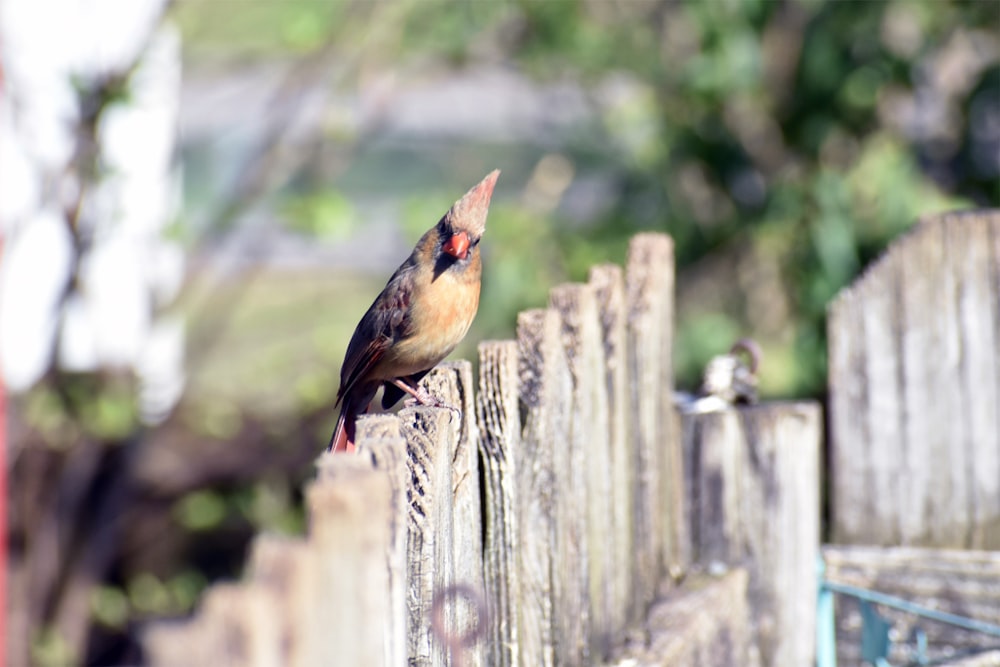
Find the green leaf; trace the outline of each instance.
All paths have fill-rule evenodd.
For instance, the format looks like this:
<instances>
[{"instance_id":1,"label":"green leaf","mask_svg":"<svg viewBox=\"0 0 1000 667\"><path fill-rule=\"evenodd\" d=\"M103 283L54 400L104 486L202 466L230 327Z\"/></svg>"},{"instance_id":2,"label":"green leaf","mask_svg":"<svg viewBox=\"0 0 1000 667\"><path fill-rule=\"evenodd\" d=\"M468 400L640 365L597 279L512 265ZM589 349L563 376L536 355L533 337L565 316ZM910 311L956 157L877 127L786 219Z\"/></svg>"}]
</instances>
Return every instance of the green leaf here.
<instances>
[{"instance_id":1,"label":"green leaf","mask_svg":"<svg viewBox=\"0 0 1000 667\"><path fill-rule=\"evenodd\" d=\"M202 531L211 529L219 525L227 517L228 509L224 498L216 492L208 490L203 490L189 493L177 502L174 507L173 515L182 526L192 531Z\"/></svg>"}]
</instances>

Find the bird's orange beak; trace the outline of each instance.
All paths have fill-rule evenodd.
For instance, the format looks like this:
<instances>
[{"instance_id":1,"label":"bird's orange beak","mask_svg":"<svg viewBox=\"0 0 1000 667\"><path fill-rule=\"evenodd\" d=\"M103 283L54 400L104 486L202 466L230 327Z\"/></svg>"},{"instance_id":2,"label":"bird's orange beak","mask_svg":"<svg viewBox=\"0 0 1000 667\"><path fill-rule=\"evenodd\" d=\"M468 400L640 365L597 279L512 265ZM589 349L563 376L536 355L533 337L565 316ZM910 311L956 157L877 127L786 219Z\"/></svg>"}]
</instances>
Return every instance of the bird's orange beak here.
<instances>
[{"instance_id":1,"label":"bird's orange beak","mask_svg":"<svg viewBox=\"0 0 1000 667\"><path fill-rule=\"evenodd\" d=\"M470 240L466 231L459 231L451 236L445 243L442 248L444 252L458 259L464 259L467 255L470 244Z\"/></svg>"}]
</instances>

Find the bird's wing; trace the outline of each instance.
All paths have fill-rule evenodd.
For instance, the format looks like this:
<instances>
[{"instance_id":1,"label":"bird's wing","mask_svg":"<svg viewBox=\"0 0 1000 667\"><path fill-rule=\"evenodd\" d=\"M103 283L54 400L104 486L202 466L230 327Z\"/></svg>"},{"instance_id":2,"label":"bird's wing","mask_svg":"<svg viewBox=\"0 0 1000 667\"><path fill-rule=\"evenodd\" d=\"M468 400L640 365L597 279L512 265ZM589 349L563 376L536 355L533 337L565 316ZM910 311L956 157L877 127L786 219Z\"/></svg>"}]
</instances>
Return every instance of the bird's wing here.
<instances>
[{"instance_id":1,"label":"bird's wing","mask_svg":"<svg viewBox=\"0 0 1000 667\"><path fill-rule=\"evenodd\" d=\"M341 370L341 384L338 391L337 404L360 381L364 379L394 342L406 336L410 327L410 304L413 287L412 268L406 263L393 274L390 280L360 321L350 341Z\"/></svg>"}]
</instances>

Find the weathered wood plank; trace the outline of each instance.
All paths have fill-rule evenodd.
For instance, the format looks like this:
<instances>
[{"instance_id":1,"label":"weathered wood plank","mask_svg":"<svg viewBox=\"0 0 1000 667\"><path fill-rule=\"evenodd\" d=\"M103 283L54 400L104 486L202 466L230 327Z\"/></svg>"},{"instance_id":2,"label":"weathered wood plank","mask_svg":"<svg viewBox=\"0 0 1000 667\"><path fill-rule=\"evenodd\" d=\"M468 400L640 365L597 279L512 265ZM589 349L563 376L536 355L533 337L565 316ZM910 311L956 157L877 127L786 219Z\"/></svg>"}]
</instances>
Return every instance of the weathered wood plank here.
<instances>
[{"instance_id":1,"label":"weathered wood plank","mask_svg":"<svg viewBox=\"0 0 1000 667\"><path fill-rule=\"evenodd\" d=\"M715 564L733 564L742 562L745 555L747 537L745 533L752 528L747 525L742 506L745 501L743 484L746 444L742 426L734 410L690 416L682 421L682 433L688 494L686 505L688 511L692 558L694 562L710 567Z\"/></svg>"},{"instance_id":2,"label":"weathered wood plank","mask_svg":"<svg viewBox=\"0 0 1000 667\"><path fill-rule=\"evenodd\" d=\"M453 449L444 461L450 474L446 476L451 494L451 548L454 567L454 581L468 586L480 596L485 596L483 575L482 524L479 459L479 431L476 416L476 405L471 362L464 360L440 364L426 376L423 383L431 393L447 404L459 408L460 416L448 411L451 418L449 424L455 431ZM450 608L453 631L462 636L471 631L477 623L487 620L471 617L474 611L469 605L455 604ZM485 659L486 646L484 641L465 647L462 659L464 667L476 667L487 663Z\"/></svg>"},{"instance_id":3,"label":"weathered wood plank","mask_svg":"<svg viewBox=\"0 0 1000 667\"><path fill-rule=\"evenodd\" d=\"M609 550L612 572L609 594L610 618L614 636L620 638L630 619L631 607L631 565L635 542L634 527L635 462L636 458L635 444L630 434L627 367L628 361L626 326L627 313L626 308L624 271L614 264L591 268L589 280L594 287L598 306L605 365L604 372L608 413L608 443L610 450L610 493L608 500L610 506L613 536Z\"/></svg>"},{"instance_id":4,"label":"weathered wood plank","mask_svg":"<svg viewBox=\"0 0 1000 667\"><path fill-rule=\"evenodd\" d=\"M407 619L406 615L407 577L406 553L407 537L407 503L406 498L408 479L406 444L401 434L400 420L394 415L373 415L359 420L356 433L359 458L366 459L374 469L385 471L389 479L391 492L390 501L391 506L389 532L389 541L385 559L388 581L388 612L384 641L385 655L383 664L388 666L405 664L406 660Z\"/></svg>"},{"instance_id":5,"label":"weathered wood plank","mask_svg":"<svg viewBox=\"0 0 1000 667\"><path fill-rule=\"evenodd\" d=\"M587 579L590 652L593 661L602 657L610 650L613 636L609 603L614 535L612 531L611 484L611 455L608 434L608 401L605 380L605 363L595 291L591 285L567 284L552 289L549 303L560 315L562 326L562 340L572 380L572 410L570 418L570 433L573 450L580 453L583 478L571 480L571 487L575 492L575 512L583 512L586 525L585 541L582 547L586 558L584 573Z\"/></svg>"},{"instance_id":6,"label":"weathered wood plank","mask_svg":"<svg viewBox=\"0 0 1000 667\"><path fill-rule=\"evenodd\" d=\"M998 650L955 659L942 663L938 663L943 667L1000 667L1000 650Z\"/></svg>"},{"instance_id":7,"label":"weathered wood plank","mask_svg":"<svg viewBox=\"0 0 1000 667\"><path fill-rule=\"evenodd\" d=\"M884 279L878 283L867 283L861 291L865 306L861 312L861 328L865 350L865 377L867 381L867 400L870 408L867 432L873 442L899 442L902 436L900 419L886 419L881 415L898 415L901 407L900 364L895 352L899 344L898 310L900 286L899 281L899 263L896 257L888 257L884 267ZM872 447L867 450L868 469L867 473L868 489L879 489L867 508L866 525L869 531L890 543L898 543L899 535L900 494L898 469L900 458L889 448Z\"/></svg>"},{"instance_id":8,"label":"weathered wood plank","mask_svg":"<svg viewBox=\"0 0 1000 667\"><path fill-rule=\"evenodd\" d=\"M735 569L718 578L701 575L687 579L682 587L670 590L668 594L654 602L644 623L641 639L633 639L615 653L613 664L623 667L635 665L672 667L678 665L693 667L757 667L749 630L750 611L747 604L748 575L745 570Z\"/></svg>"},{"instance_id":9,"label":"weathered wood plank","mask_svg":"<svg viewBox=\"0 0 1000 667\"><path fill-rule=\"evenodd\" d=\"M756 545L750 538L752 552L760 566L759 597L750 597L751 610L770 608L774 626L766 626L768 618L756 617L755 621L763 662L774 666L811 664L815 655L816 571L820 532L820 456L823 428L821 407L815 402L761 404L740 410L747 435L749 466L743 477L747 491L745 508L758 514L747 523L761 527Z\"/></svg>"},{"instance_id":10,"label":"weathered wood plank","mask_svg":"<svg viewBox=\"0 0 1000 667\"><path fill-rule=\"evenodd\" d=\"M863 418L868 388L865 378L865 354L856 331L860 325L862 308L859 299L853 298L842 292L828 309L828 357L831 388L836 374L837 391L830 391L829 402L830 433L836 432L840 443L868 443L867 419ZM853 503L832 503L834 525L833 534L835 540L847 541L867 539L864 534L868 527L866 520L874 500L868 489L872 487L868 475L868 450L857 446L835 448L831 446L831 468L829 472L833 499L854 498ZM852 452L862 460L848 456Z\"/></svg>"},{"instance_id":11,"label":"weathered wood plank","mask_svg":"<svg viewBox=\"0 0 1000 667\"><path fill-rule=\"evenodd\" d=\"M323 650L319 643L325 634L324 620L313 612L316 606L318 565L316 552L306 540L273 535L260 535L253 541L248 578L270 592L272 617L263 621L272 625L277 633L280 652L279 664L291 667L308 667L317 663Z\"/></svg>"},{"instance_id":12,"label":"weathered wood plank","mask_svg":"<svg viewBox=\"0 0 1000 667\"><path fill-rule=\"evenodd\" d=\"M157 667L171 667L184 665L196 661L202 663L211 657L207 655L203 647L209 640L206 634L208 629L204 623L200 622L201 616L197 615L187 621L165 620L151 625L142 633L142 643L147 664ZM206 590L202 597L208 594Z\"/></svg>"},{"instance_id":13,"label":"weathered wood plank","mask_svg":"<svg viewBox=\"0 0 1000 667\"><path fill-rule=\"evenodd\" d=\"M628 335L630 360L632 417L637 443L637 468L635 575L635 600L641 609L648 603L662 571L678 574L685 569L689 556L683 552L688 544L684 507L683 470L679 438L674 428L673 409L673 376L672 359L674 263L672 238L661 234L648 233L635 236L630 243L626 267L626 288L628 307Z\"/></svg>"},{"instance_id":14,"label":"weathered wood plank","mask_svg":"<svg viewBox=\"0 0 1000 667\"><path fill-rule=\"evenodd\" d=\"M225 667L277 667L281 665L279 642L280 632L278 624L271 623L272 599L268 591L257 585L247 583L242 585L230 584L218 584L206 591L197 615L189 621L172 623L166 622L149 629L145 634L144 643L150 664L166 667L176 667L193 664L210 664Z\"/></svg>"},{"instance_id":15,"label":"weathered wood plank","mask_svg":"<svg viewBox=\"0 0 1000 667\"><path fill-rule=\"evenodd\" d=\"M965 352L962 348L963 324L959 317L960 279L955 266L970 249L952 241L948 224L933 224L929 227L918 227L913 237L904 237L903 242L910 240L910 249L915 244L940 243L944 251L941 263L935 267L922 267L941 283L941 301L935 304L923 304L924 310L931 306L934 312L932 325L941 332L938 349L924 351L924 363L935 364L938 383L932 386L931 400L938 405L941 437L931 442L929 456L923 461L912 460L911 466L929 465L931 479L940 482L940 491L933 496L932 503L936 515L930 527L933 541L926 546L968 546L971 514L969 468L973 461L969 446L968 424L964 420L962 362Z\"/></svg>"},{"instance_id":16,"label":"weathered wood plank","mask_svg":"<svg viewBox=\"0 0 1000 667\"><path fill-rule=\"evenodd\" d=\"M269 592L253 582L241 584L221 584L211 588L204 599L203 618L207 626L215 629L209 633L212 640L209 644L211 655L204 664L257 667L277 667L281 665L278 627L273 621L273 600Z\"/></svg>"},{"instance_id":17,"label":"weathered wood plank","mask_svg":"<svg viewBox=\"0 0 1000 667\"><path fill-rule=\"evenodd\" d=\"M484 573L491 617L490 633L487 637L487 664L503 667L524 664L542 664L545 650L540 642L541 634L536 630L543 621L542 608L529 604L522 605L522 600L537 600L537 590L529 587L522 591L521 568L518 564L519 554L526 545L521 538L521 522L535 515L519 512L519 482L527 482L527 476L534 463L529 459L522 459L518 364L518 344L514 341L490 341L479 344L480 373L479 390L477 396L484 483ZM547 578L547 573L532 571L526 580L533 583ZM537 644L527 645L528 638L538 640ZM529 536L538 534L529 530Z\"/></svg>"},{"instance_id":18,"label":"weathered wood plank","mask_svg":"<svg viewBox=\"0 0 1000 667\"><path fill-rule=\"evenodd\" d=\"M763 666L806 665L814 658L816 566L819 547L819 511L821 412L816 403L773 403L714 412L683 414L682 419L691 508L690 516L696 561L703 567L716 567L718 563L745 566L750 573L750 603L754 640L760 650Z\"/></svg>"},{"instance_id":19,"label":"weathered wood plank","mask_svg":"<svg viewBox=\"0 0 1000 667\"><path fill-rule=\"evenodd\" d=\"M996 409L1000 396L1000 291L991 291L996 263L1000 263L1000 255L991 257L991 232L989 222L984 217L974 217L963 224L945 225L949 264L956 276L957 300L957 317L961 355L959 367L960 384L959 397L960 421L964 426L965 476L968 510L968 528L964 543L971 548L1000 548L1000 417ZM1000 235L1000 213L994 226L996 234Z\"/></svg>"},{"instance_id":20,"label":"weathered wood plank","mask_svg":"<svg viewBox=\"0 0 1000 667\"><path fill-rule=\"evenodd\" d=\"M325 453L318 461L318 478L307 487L306 496L310 512L309 543L316 549L318 600L313 612L323 619L324 631L320 643L319 664L381 665L385 652L384 640L391 613L389 605L389 583L385 556L390 547L390 528L393 524L392 490L389 476L385 471L373 469L370 461L364 457Z\"/></svg>"},{"instance_id":21,"label":"weathered wood plank","mask_svg":"<svg viewBox=\"0 0 1000 667\"><path fill-rule=\"evenodd\" d=\"M532 592L542 595L547 587L551 598L551 609L540 600L532 598L523 601L525 605L542 605L543 624L537 631L552 632L551 640L541 642L552 647L552 653L542 656L544 664L581 664L586 662L589 650L588 637L586 561L584 514L574 502L576 489L570 488L574 480L584 480L582 452L574 450L569 428L569 416L572 397L572 382L561 343L559 315L554 311L535 309L519 314L517 330L520 355L521 398L524 406L523 443L527 455L534 459L532 476L522 488L527 491L522 511L533 518L522 527L521 540L546 553L522 554L528 558L540 558L538 564L527 566L532 570L543 567L549 570L551 579L538 581ZM538 531L537 535L528 536L527 531ZM545 544L545 532L549 534L549 542Z\"/></svg>"},{"instance_id":22,"label":"weathered wood plank","mask_svg":"<svg viewBox=\"0 0 1000 667\"><path fill-rule=\"evenodd\" d=\"M842 291L830 306L829 333L833 537L837 542L878 544L907 544L946 547L995 547L1000 541L1000 291L1000 210L939 215L925 220L898 241L851 287Z\"/></svg>"},{"instance_id":23,"label":"weathered wood plank","mask_svg":"<svg viewBox=\"0 0 1000 667\"><path fill-rule=\"evenodd\" d=\"M401 429L407 444L408 467L410 476L407 492L407 583L408 587L407 602L407 653L409 665L448 665L448 658L442 645L431 634L430 615L434 592L454 584L454 565L450 542L451 495L450 491L449 450L454 447L454 430L449 426L451 417L445 409L408 407L400 411Z\"/></svg>"},{"instance_id":24,"label":"weathered wood plank","mask_svg":"<svg viewBox=\"0 0 1000 667\"><path fill-rule=\"evenodd\" d=\"M356 440L372 440L401 438L401 427L399 418L396 414L388 413L366 414L359 417L356 423Z\"/></svg>"},{"instance_id":25,"label":"weathered wood plank","mask_svg":"<svg viewBox=\"0 0 1000 667\"><path fill-rule=\"evenodd\" d=\"M461 434L461 417L446 408L406 407L399 414L409 462L407 563L408 567L407 582L408 586L407 609L409 624L407 654L410 665L451 665L454 658L432 630L430 620L434 596L461 582L482 594L481 561L477 564L479 575L469 580L459 578L468 576L468 564L457 562L462 558L475 559L476 553L469 545L474 527L476 542L480 539L479 525L461 525L455 521L456 481L470 479L469 460L459 439ZM452 604L445 610L445 630L454 635L463 635L478 622L473 609L466 605ZM472 661L480 652L476 650L465 654Z\"/></svg>"},{"instance_id":26,"label":"weathered wood plank","mask_svg":"<svg viewBox=\"0 0 1000 667\"><path fill-rule=\"evenodd\" d=\"M1000 626L1000 551L946 550L905 547L888 548L826 545L822 549L826 578L832 582L859 587L898 597L923 606ZM894 664L904 664L911 659L905 643L918 626L927 634L930 660L936 661L963 651L996 646L996 638L956 628L877 605L878 613L891 620L896 638L889 660ZM860 660L860 613L856 600L838 595L836 599L837 648L839 664L857 664Z\"/></svg>"},{"instance_id":27,"label":"weathered wood plank","mask_svg":"<svg viewBox=\"0 0 1000 667\"><path fill-rule=\"evenodd\" d=\"M947 442L948 404L938 399L940 388L949 382L943 367L928 357L928 350L945 350L942 328L935 321L941 316L936 307L929 309L928 304L945 304L949 298L943 282L931 267L941 266L945 254L940 227L932 226L920 232L921 236L901 258L903 291L899 294L905 316L901 326L907 331L901 342L901 354L906 381L900 389L905 406L923 405L924 409L908 415L903 423L905 449L893 445L883 446L882 450L900 457L890 468L900 471L902 487L902 510L899 517L901 539L896 543L919 544L947 538L931 533L943 523L941 513L945 508L936 506L931 499L945 497L950 491L947 477L936 472L931 462L940 457ZM888 540L879 540L867 521L867 512L856 512L847 504L835 503L835 514L853 515L852 522L858 524L849 532L843 530L843 537L856 536L845 540L835 531L835 540L873 544L887 544ZM851 490L856 499L866 499L866 505L877 504L877 495L869 487ZM836 448L838 462L871 441L864 437L848 448ZM862 402L854 406L854 414L866 414L866 405ZM831 428L849 418L851 413L836 413L838 421ZM841 466L850 465L846 461L834 467L834 478L839 480ZM865 305L859 299L854 308L861 309ZM865 354L864 348L858 345L858 354ZM850 469L845 469L843 476L851 475ZM835 528L841 522L835 516Z\"/></svg>"},{"instance_id":28,"label":"weathered wood plank","mask_svg":"<svg viewBox=\"0 0 1000 667\"><path fill-rule=\"evenodd\" d=\"M978 548L1000 551L1000 510L991 514L991 508L1000 507L1000 481L992 482L1000 479L1000 380L996 380L993 390L993 406L991 410L987 396L981 397L984 413L992 415L994 425L992 429L994 446L989 446L988 441L990 426L984 425L982 432L987 433L987 443L979 448L986 450L982 464L976 464L978 486L977 495L978 502L974 530L983 538ZM985 246L990 249L986 281L988 292L991 296L988 301L992 306L992 334L994 355L993 364L995 377L1000 378L1000 224L982 222L988 229ZM988 370L989 364L984 360L981 365ZM991 465L989 456L990 452L994 457ZM991 474L990 467L997 471Z\"/></svg>"}]
</instances>

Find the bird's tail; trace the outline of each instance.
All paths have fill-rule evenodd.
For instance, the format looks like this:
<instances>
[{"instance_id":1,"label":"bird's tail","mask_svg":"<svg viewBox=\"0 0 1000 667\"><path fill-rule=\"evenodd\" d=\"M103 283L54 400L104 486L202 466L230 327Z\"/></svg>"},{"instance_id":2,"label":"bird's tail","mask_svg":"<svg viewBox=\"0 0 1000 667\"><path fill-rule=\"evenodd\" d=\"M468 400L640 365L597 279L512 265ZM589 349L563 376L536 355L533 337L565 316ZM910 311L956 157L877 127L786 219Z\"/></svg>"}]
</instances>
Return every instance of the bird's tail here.
<instances>
[{"instance_id":1,"label":"bird's tail","mask_svg":"<svg viewBox=\"0 0 1000 667\"><path fill-rule=\"evenodd\" d=\"M346 402L340 413L337 424L328 446L328 451L336 453L339 452L353 452L355 449L355 422L356 414L348 414L348 405Z\"/></svg>"},{"instance_id":2,"label":"bird's tail","mask_svg":"<svg viewBox=\"0 0 1000 667\"><path fill-rule=\"evenodd\" d=\"M362 392L350 391L344 397L341 411L335 429L328 446L328 451L335 452L355 452L355 438L356 420L358 416L366 411L374 395L375 390L367 390Z\"/></svg>"}]
</instances>

